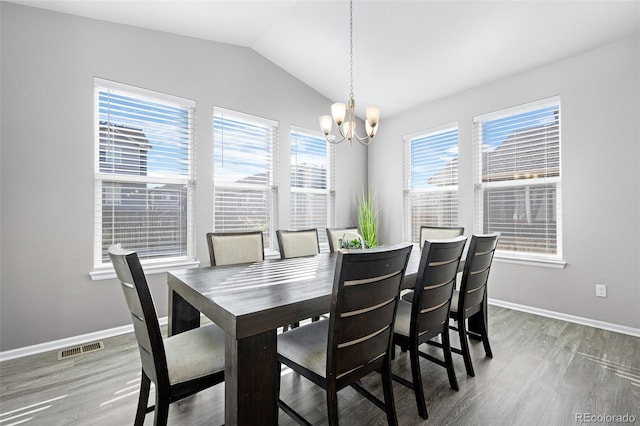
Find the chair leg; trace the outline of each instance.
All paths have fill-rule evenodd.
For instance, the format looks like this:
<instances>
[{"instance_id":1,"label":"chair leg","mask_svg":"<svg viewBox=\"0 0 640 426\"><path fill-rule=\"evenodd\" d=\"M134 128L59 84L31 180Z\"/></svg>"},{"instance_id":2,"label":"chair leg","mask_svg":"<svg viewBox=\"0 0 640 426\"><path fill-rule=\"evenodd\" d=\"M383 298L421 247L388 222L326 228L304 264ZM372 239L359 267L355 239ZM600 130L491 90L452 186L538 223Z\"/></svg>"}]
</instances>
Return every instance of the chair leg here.
<instances>
[{"instance_id":1,"label":"chair leg","mask_svg":"<svg viewBox=\"0 0 640 426\"><path fill-rule=\"evenodd\" d=\"M425 401L420 369L418 350L417 346L412 346L409 352L410 352L410 356L413 386L418 410L420 416L424 419L428 419L428 415Z\"/></svg>"},{"instance_id":2,"label":"chair leg","mask_svg":"<svg viewBox=\"0 0 640 426\"><path fill-rule=\"evenodd\" d=\"M443 353L444 357L445 364L450 384L450 387L456 391L459 391L459 389L452 357L450 342L449 331L447 327L441 335Z\"/></svg>"},{"instance_id":3,"label":"chair leg","mask_svg":"<svg viewBox=\"0 0 640 426\"><path fill-rule=\"evenodd\" d=\"M156 386L156 401L154 422L154 426L166 426L168 421L169 407L169 397L163 392L159 391Z\"/></svg>"},{"instance_id":4,"label":"chair leg","mask_svg":"<svg viewBox=\"0 0 640 426\"><path fill-rule=\"evenodd\" d=\"M142 370L142 375L141 379L138 403L134 426L143 426L145 416L147 411L148 397L149 397L151 381Z\"/></svg>"},{"instance_id":5,"label":"chair leg","mask_svg":"<svg viewBox=\"0 0 640 426\"><path fill-rule=\"evenodd\" d=\"M391 369L389 363L387 363L381 372L382 376L383 390L384 394L385 408L388 424L391 426L395 426L398 424L395 403L393 395L393 389L391 373Z\"/></svg>"},{"instance_id":6,"label":"chair leg","mask_svg":"<svg viewBox=\"0 0 640 426\"><path fill-rule=\"evenodd\" d=\"M328 419L329 425L334 426L339 426L339 420L337 400L337 392L335 387L330 386L327 388L326 395L327 405Z\"/></svg>"},{"instance_id":7,"label":"chair leg","mask_svg":"<svg viewBox=\"0 0 640 426\"><path fill-rule=\"evenodd\" d=\"M487 325L485 321L482 321L481 328L481 330L482 340L485 351L486 356L490 358L493 358L493 356L488 337L488 329ZM483 318L485 318L484 315Z\"/></svg>"},{"instance_id":8,"label":"chair leg","mask_svg":"<svg viewBox=\"0 0 640 426\"><path fill-rule=\"evenodd\" d=\"M469 376L474 377L475 375L470 355L468 340L466 332L466 325L464 320L460 320L458 326L458 331L461 348L462 355L464 360L466 371Z\"/></svg>"}]
</instances>

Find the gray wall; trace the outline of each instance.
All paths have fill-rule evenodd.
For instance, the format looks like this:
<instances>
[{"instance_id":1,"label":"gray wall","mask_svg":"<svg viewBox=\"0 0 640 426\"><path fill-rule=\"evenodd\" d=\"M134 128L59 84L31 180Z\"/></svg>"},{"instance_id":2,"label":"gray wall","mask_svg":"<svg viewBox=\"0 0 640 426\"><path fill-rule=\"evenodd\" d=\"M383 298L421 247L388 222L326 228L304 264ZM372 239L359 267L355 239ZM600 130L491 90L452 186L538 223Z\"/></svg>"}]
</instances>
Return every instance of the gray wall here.
<instances>
[{"instance_id":1,"label":"gray wall","mask_svg":"<svg viewBox=\"0 0 640 426\"><path fill-rule=\"evenodd\" d=\"M399 206L392 209L382 207L380 229L382 241L396 242L403 233L402 135L454 122L459 124L459 175L460 221L469 236L473 231L472 120L474 116L556 95L561 95L561 143L564 258L568 264L562 270L494 262L488 296L501 301L640 329L640 42L636 37L489 84L418 108L382 122L376 141L369 149L369 186L377 193L379 206ZM595 298L595 283L608 285L608 298Z\"/></svg>"},{"instance_id":2,"label":"gray wall","mask_svg":"<svg viewBox=\"0 0 640 426\"><path fill-rule=\"evenodd\" d=\"M1 2L1 14L1 181L1 223L0 352L129 324L130 320L116 280L93 281L88 277L93 265L94 144L93 77L99 77L195 100L197 104L196 121L197 164L196 169L196 257L208 266L208 253L204 235L212 228L212 111L216 105L280 121L281 180L279 206L281 227L289 226L288 135L291 124L316 130L318 116L329 111L330 101L249 49L50 12ZM364 147L343 145L337 148L337 226L355 223L354 200L366 182L367 152ZM167 295L165 273L148 277L161 316L166 315Z\"/></svg>"}]
</instances>

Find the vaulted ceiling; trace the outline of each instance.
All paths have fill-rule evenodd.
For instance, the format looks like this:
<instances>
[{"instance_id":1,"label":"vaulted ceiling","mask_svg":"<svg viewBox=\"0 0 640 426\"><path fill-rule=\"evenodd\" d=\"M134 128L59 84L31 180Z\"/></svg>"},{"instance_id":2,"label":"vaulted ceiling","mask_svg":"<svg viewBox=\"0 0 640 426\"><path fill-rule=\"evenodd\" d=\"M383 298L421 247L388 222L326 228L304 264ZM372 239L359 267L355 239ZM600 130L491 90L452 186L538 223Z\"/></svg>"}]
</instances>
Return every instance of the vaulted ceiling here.
<instances>
[{"instance_id":1,"label":"vaulted ceiling","mask_svg":"<svg viewBox=\"0 0 640 426\"><path fill-rule=\"evenodd\" d=\"M543 1L450 1L355 0L354 5L354 94L360 112L368 104L381 106L383 117L520 72L596 48L640 32L640 1L577 1L565 0ZM345 0L207 0L124 0L10 0L10 2L103 20L248 47L334 101L346 102L349 92L349 2Z\"/></svg>"}]
</instances>

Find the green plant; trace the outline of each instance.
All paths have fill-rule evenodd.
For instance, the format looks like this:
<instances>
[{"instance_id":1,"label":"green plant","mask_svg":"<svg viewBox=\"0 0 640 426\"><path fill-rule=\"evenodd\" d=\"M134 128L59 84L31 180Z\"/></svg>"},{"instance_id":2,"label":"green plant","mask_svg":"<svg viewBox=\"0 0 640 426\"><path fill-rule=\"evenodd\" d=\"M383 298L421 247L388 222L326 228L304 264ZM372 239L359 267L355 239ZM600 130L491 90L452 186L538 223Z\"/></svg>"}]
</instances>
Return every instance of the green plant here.
<instances>
[{"instance_id":1,"label":"green plant","mask_svg":"<svg viewBox=\"0 0 640 426\"><path fill-rule=\"evenodd\" d=\"M345 239L339 239L339 246L340 248L349 249L361 249L361 243L359 239L351 239L353 240Z\"/></svg>"},{"instance_id":2,"label":"green plant","mask_svg":"<svg viewBox=\"0 0 640 426\"><path fill-rule=\"evenodd\" d=\"M378 245L377 238L378 212L375 210L373 194L370 191L366 192L363 188L362 192L362 196L358 204L358 222L361 234L367 247L375 247Z\"/></svg>"}]
</instances>

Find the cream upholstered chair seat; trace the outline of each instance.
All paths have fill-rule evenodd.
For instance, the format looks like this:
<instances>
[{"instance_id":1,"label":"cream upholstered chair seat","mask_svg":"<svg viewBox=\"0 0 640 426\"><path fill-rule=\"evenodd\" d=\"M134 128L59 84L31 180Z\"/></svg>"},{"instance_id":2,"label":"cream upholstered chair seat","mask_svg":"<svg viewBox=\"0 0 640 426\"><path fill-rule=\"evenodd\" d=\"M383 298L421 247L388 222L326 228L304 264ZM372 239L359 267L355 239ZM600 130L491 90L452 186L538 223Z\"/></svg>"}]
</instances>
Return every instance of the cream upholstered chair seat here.
<instances>
[{"instance_id":1,"label":"cream upholstered chair seat","mask_svg":"<svg viewBox=\"0 0 640 426\"><path fill-rule=\"evenodd\" d=\"M207 233L207 240L209 248L210 260L212 266L218 266L235 264L248 263L264 260L264 254L263 235L262 231L251 231L247 232L221 232Z\"/></svg>"},{"instance_id":2,"label":"cream upholstered chair seat","mask_svg":"<svg viewBox=\"0 0 640 426\"><path fill-rule=\"evenodd\" d=\"M317 321L291 330L278 336L278 352L284 357L299 365L303 365L318 376L325 377L326 373L327 348L328 338L328 329L329 321Z\"/></svg>"},{"instance_id":3,"label":"cream upholstered chair seat","mask_svg":"<svg viewBox=\"0 0 640 426\"><path fill-rule=\"evenodd\" d=\"M280 253L282 259L315 255L319 253L319 243L317 229L313 228L314 229L296 230L277 230L277 237Z\"/></svg>"},{"instance_id":4,"label":"cream upholstered chair seat","mask_svg":"<svg viewBox=\"0 0 640 426\"><path fill-rule=\"evenodd\" d=\"M403 300L399 300L397 311L396 318L394 325L394 333L404 336L410 336L410 328L411 312L412 304L409 302Z\"/></svg>"},{"instance_id":5,"label":"cream upholstered chair seat","mask_svg":"<svg viewBox=\"0 0 640 426\"><path fill-rule=\"evenodd\" d=\"M170 385L178 384L196 378L204 377L219 371L223 371L225 366L225 349L224 344L225 334L223 330L213 323L198 328L166 338L164 342Z\"/></svg>"}]
</instances>

